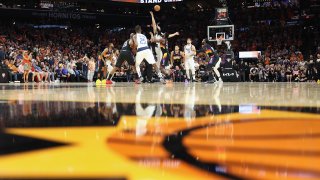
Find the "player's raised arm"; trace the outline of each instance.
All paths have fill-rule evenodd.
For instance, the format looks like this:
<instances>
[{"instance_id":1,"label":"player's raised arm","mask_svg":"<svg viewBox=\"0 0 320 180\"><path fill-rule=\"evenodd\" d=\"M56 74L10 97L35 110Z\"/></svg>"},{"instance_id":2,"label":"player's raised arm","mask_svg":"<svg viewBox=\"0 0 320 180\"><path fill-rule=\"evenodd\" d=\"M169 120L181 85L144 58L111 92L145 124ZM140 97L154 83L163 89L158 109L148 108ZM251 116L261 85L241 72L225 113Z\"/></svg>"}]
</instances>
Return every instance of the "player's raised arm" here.
<instances>
[{"instance_id":1,"label":"player's raised arm","mask_svg":"<svg viewBox=\"0 0 320 180\"><path fill-rule=\"evenodd\" d=\"M150 11L152 22L153 33L156 34L157 32L157 25L155 20L154 15L152 11Z\"/></svg>"},{"instance_id":2,"label":"player's raised arm","mask_svg":"<svg viewBox=\"0 0 320 180\"><path fill-rule=\"evenodd\" d=\"M174 33L169 35L168 38L172 38L173 37L181 35L178 33L180 32L176 32Z\"/></svg>"}]
</instances>

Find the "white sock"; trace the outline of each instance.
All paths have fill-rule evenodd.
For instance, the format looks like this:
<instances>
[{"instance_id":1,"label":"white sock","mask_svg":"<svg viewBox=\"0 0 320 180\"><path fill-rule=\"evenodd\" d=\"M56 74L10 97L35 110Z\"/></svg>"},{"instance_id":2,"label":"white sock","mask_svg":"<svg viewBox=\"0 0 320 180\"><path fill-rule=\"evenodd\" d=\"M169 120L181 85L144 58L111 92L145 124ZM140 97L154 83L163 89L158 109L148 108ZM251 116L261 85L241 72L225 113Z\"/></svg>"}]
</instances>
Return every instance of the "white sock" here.
<instances>
[{"instance_id":1,"label":"white sock","mask_svg":"<svg viewBox=\"0 0 320 180\"><path fill-rule=\"evenodd\" d=\"M141 76L140 66L138 65L137 64L136 69L138 76L139 79Z\"/></svg>"},{"instance_id":2,"label":"white sock","mask_svg":"<svg viewBox=\"0 0 320 180\"><path fill-rule=\"evenodd\" d=\"M191 71L193 80L195 80L195 68L192 68Z\"/></svg>"},{"instance_id":3,"label":"white sock","mask_svg":"<svg viewBox=\"0 0 320 180\"><path fill-rule=\"evenodd\" d=\"M190 71L191 70L187 69L186 70L187 79L190 79Z\"/></svg>"}]
</instances>

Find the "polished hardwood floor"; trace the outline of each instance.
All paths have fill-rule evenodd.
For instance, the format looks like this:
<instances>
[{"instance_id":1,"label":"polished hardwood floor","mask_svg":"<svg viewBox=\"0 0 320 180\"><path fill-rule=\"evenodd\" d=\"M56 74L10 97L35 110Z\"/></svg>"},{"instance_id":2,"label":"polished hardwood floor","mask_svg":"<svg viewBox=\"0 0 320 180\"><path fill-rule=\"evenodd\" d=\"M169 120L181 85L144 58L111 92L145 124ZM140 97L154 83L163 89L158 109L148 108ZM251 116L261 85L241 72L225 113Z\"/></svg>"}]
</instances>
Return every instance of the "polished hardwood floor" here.
<instances>
[{"instance_id":1,"label":"polished hardwood floor","mask_svg":"<svg viewBox=\"0 0 320 180\"><path fill-rule=\"evenodd\" d=\"M231 83L209 84L200 83L188 84L180 83L135 85L131 83L120 83L110 86L97 86L85 83L63 84L0 84L0 179L320 179L320 85L313 83Z\"/></svg>"}]
</instances>

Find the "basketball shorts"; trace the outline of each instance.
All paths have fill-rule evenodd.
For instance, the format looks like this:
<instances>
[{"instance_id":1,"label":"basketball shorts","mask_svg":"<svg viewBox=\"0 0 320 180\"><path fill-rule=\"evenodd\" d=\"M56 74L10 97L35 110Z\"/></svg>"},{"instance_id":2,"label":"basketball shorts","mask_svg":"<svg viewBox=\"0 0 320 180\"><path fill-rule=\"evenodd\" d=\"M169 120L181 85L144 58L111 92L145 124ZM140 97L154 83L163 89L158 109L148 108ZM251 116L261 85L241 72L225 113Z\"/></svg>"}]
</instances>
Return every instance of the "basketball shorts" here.
<instances>
[{"instance_id":1,"label":"basketball shorts","mask_svg":"<svg viewBox=\"0 0 320 180\"><path fill-rule=\"evenodd\" d=\"M136 57L136 65L140 65L144 59L145 60L150 64L154 64L156 63L155 60L155 59L151 50L150 49L147 49L137 52Z\"/></svg>"},{"instance_id":2,"label":"basketball shorts","mask_svg":"<svg viewBox=\"0 0 320 180\"><path fill-rule=\"evenodd\" d=\"M132 55L131 51L120 51L120 53L115 66L118 68L120 68L125 61L127 61L129 65L133 66L134 65L135 65L133 53Z\"/></svg>"},{"instance_id":3,"label":"basketball shorts","mask_svg":"<svg viewBox=\"0 0 320 180\"><path fill-rule=\"evenodd\" d=\"M190 59L186 59L185 64L185 69L188 70L196 68L195 67L195 63L193 58L188 58Z\"/></svg>"}]
</instances>

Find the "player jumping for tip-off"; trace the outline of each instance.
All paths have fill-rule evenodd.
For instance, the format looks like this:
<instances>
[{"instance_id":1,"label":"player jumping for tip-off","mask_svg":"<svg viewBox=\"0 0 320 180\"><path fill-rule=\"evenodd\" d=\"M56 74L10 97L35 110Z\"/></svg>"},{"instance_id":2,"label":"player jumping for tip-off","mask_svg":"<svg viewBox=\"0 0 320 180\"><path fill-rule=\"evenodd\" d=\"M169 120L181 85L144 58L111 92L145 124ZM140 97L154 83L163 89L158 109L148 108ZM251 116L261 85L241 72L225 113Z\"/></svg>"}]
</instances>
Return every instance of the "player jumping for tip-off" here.
<instances>
[{"instance_id":1,"label":"player jumping for tip-off","mask_svg":"<svg viewBox=\"0 0 320 180\"><path fill-rule=\"evenodd\" d=\"M176 32L172 34L165 33L161 32L161 28L160 27L158 22L158 24L156 23L154 15L152 11L150 11L150 13L152 21L152 26L155 42L156 40L157 44L155 48L156 55L157 65L160 69L161 66L168 66L170 62L169 63L170 58L169 60L168 42L168 38L169 39L180 35L179 32Z\"/></svg>"}]
</instances>

